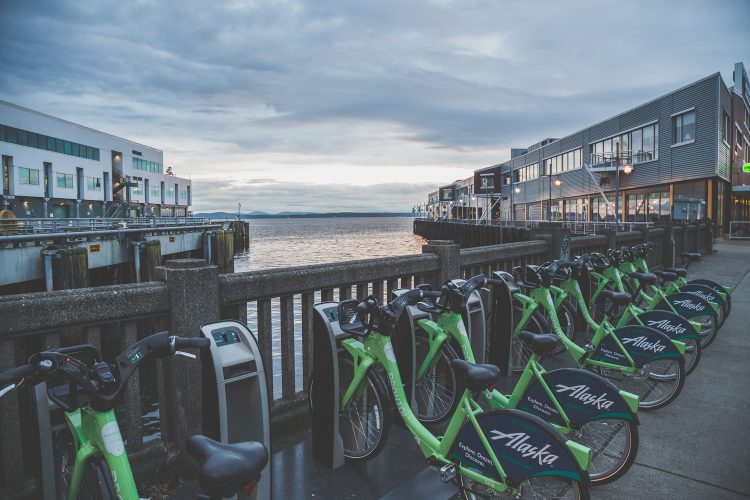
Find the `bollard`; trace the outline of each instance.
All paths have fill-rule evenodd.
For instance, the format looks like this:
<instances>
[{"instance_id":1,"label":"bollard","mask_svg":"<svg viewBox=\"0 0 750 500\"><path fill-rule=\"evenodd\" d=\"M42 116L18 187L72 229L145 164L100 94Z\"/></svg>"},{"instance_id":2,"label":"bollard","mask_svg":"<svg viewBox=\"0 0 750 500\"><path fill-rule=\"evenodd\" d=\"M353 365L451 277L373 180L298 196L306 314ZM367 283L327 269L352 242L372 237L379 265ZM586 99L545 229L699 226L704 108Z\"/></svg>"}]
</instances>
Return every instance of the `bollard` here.
<instances>
[{"instance_id":1,"label":"bollard","mask_svg":"<svg viewBox=\"0 0 750 500\"><path fill-rule=\"evenodd\" d=\"M460 246L455 244L450 240L431 240L429 243L422 246L422 253L432 253L437 255L439 259L439 268L434 276L432 285L438 287L449 280L460 277Z\"/></svg>"},{"instance_id":2,"label":"bollard","mask_svg":"<svg viewBox=\"0 0 750 500\"><path fill-rule=\"evenodd\" d=\"M69 247L58 249L52 256L53 289L58 290L72 289L88 287L88 252L86 248L82 247Z\"/></svg>"}]
</instances>

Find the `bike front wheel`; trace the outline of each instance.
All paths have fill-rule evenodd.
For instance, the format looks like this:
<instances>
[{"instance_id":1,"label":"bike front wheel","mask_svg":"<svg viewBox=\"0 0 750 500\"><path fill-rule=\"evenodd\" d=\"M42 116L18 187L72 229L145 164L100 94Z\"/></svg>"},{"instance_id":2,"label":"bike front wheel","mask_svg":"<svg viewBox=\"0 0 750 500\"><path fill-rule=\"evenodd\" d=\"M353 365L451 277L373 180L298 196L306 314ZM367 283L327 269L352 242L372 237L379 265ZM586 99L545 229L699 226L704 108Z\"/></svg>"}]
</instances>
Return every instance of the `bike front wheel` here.
<instances>
[{"instance_id":1,"label":"bike front wheel","mask_svg":"<svg viewBox=\"0 0 750 500\"><path fill-rule=\"evenodd\" d=\"M451 365L451 361L460 358L448 342L442 344L436 354L433 366L427 369L424 374L415 381L415 414L422 423L429 424L438 424L453 414L461 396L455 373ZM417 368L428 354L430 349L429 338L423 332L415 337L416 364Z\"/></svg>"},{"instance_id":2,"label":"bike front wheel","mask_svg":"<svg viewBox=\"0 0 750 500\"><path fill-rule=\"evenodd\" d=\"M645 364L634 373L626 373L621 371L604 368L599 369L600 374L611 380L621 389L639 396L639 409L657 409L665 406L674 401L683 388L685 377L685 364L684 357L679 358L665 358L657 359Z\"/></svg>"},{"instance_id":3,"label":"bike front wheel","mask_svg":"<svg viewBox=\"0 0 750 500\"><path fill-rule=\"evenodd\" d=\"M629 470L637 455L639 444L638 426L634 420L607 418L593 420L585 423L581 428L579 436L571 437L577 442L591 449L592 455L588 470L593 485L599 485L608 483L622 476Z\"/></svg>"},{"instance_id":4,"label":"bike front wheel","mask_svg":"<svg viewBox=\"0 0 750 500\"><path fill-rule=\"evenodd\" d=\"M689 319L700 324L700 333L699 331L701 347L704 348L711 344L715 339L718 332L718 324L714 315L700 315Z\"/></svg>"},{"instance_id":5,"label":"bike front wheel","mask_svg":"<svg viewBox=\"0 0 750 500\"><path fill-rule=\"evenodd\" d=\"M523 481L519 488L519 495L513 498L533 500L590 500L589 488L587 482L574 480L570 478L555 476L535 476ZM482 500L490 498L508 498L508 492L490 492L486 486L462 475L458 475L461 498L465 500Z\"/></svg>"},{"instance_id":6,"label":"bike front wheel","mask_svg":"<svg viewBox=\"0 0 750 500\"><path fill-rule=\"evenodd\" d=\"M100 454L92 457L87 461L83 477L80 484L77 498L81 500L114 500L118 498L111 473L104 459ZM58 500L68 500L70 492L70 484L75 463L76 449L72 436L69 432L63 432L58 438L55 444L55 468L57 496Z\"/></svg>"}]
</instances>

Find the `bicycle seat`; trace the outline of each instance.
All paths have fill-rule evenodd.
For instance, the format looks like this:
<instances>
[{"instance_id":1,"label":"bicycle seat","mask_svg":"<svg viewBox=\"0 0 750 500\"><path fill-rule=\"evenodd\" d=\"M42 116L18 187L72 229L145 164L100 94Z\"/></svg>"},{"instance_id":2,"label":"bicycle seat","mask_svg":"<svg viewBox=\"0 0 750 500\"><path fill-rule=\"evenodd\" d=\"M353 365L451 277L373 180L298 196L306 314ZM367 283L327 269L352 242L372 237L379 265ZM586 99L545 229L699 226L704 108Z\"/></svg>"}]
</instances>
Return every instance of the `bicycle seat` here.
<instances>
[{"instance_id":1,"label":"bicycle seat","mask_svg":"<svg viewBox=\"0 0 750 500\"><path fill-rule=\"evenodd\" d=\"M632 300L632 296L626 292L618 292L606 289L602 291L602 295L611 301L614 305L627 305Z\"/></svg>"},{"instance_id":2,"label":"bicycle seat","mask_svg":"<svg viewBox=\"0 0 750 500\"><path fill-rule=\"evenodd\" d=\"M473 364L461 359L455 359L451 361L451 365L457 377L464 382L465 386L472 392L479 391L494 385L500 375L500 371L497 366L489 364Z\"/></svg>"},{"instance_id":3,"label":"bicycle seat","mask_svg":"<svg viewBox=\"0 0 750 500\"><path fill-rule=\"evenodd\" d=\"M593 263L594 270L598 273L601 274L609 267L608 265L597 263Z\"/></svg>"},{"instance_id":4,"label":"bicycle seat","mask_svg":"<svg viewBox=\"0 0 750 500\"><path fill-rule=\"evenodd\" d=\"M676 280L677 276L675 273L666 271L660 271L656 270L658 271L654 271L654 274L662 279L663 281L668 282Z\"/></svg>"},{"instance_id":5,"label":"bicycle seat","mask_svg":"<svg viewBox=\"0 0 750 500\"><path fill-rule=\"evenodd\" d=\"M657 277L654 273L629 272L627 275L639 281L641 285L653 285L656 283Z\"/></svg>"},{"instance_id":6,"label":"bicycle seat","mask_svg":"<svg viewBox=\"0 0 750 500\"><path fill-rule=\"evenodd\" d=\"M551 352L555 349L559 342L557 335L551 333L545 334L538 334L527 331L521 331L519 334L519 338L537 355L542 356Z\"/></svg>"},{"instance_id":7,"label":"bicycle seat","mask_svg":"<svg viewBox=\"0 0 750 500\"><path fill-rule=\"evenodd\" d=\"M684 268L665 268L664 270L667 272L675 273L677 276L682 277L686 277L688 271Z\"/></svg>"},{"instance_id":8,"label":"bicycle seat","mask_svg":"<svg viewBox=\"0 0 750 500\"><path fill-rule=\"evenodd\" d=\"M187 448L188 452L200 465L198 480L200 486L206 494L212 497L230 497L243 490L244 485L259 481L261 472L268 462L268 452L263 444L255 442L245 442L230 444L221 443L202 435L195 435L189 438Z\"/></svg>"},{"instance_id":9,"label":"bicycle seat","mask_svg":"<svg viewBox=\"0 0 750 500\"><path fill-rule=\"evenodd\" d=\"M683 252L681 255L683 259L685 259L691 261L698 261L701 259L702 255L701 253L693 252Z\"/></svg>"}]
</instances>

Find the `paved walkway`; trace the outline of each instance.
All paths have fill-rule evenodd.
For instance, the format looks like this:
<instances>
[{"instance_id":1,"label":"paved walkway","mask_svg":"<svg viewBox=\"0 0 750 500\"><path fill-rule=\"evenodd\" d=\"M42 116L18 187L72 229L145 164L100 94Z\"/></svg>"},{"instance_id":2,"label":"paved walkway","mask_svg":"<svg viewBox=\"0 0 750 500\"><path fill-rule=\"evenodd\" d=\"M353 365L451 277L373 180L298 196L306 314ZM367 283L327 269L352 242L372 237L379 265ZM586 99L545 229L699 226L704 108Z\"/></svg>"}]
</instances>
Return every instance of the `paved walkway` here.
<instances>
[{"instance_id":1,"label":"paved walkway","mask_svg":"<svg viewBox=\"0 0 750 500\"><path fill-rule=\"evenodd\" d=\"M678 400L665 408L651 412L640 412L640 449L635 463L626 476L613 483L592 489L593 499L750 499L750 276L750 242L733 242L717 244L716 254L690 266L689 278L709 278L734 287L732 312L714 342L703 353L699 367L689 376ZM287 443L279 443L273 455L273 495L274 499L337 498L377 499L410 480L425 469L424 461L412 438L402 427L392 426L387 446L378 457L364 465L347 465L333 472L312 460L309 436L290 438ZM434 472L434 482L441 482ZM440 495L427 495L436 500Z\"/></svg>"}]
</instances>

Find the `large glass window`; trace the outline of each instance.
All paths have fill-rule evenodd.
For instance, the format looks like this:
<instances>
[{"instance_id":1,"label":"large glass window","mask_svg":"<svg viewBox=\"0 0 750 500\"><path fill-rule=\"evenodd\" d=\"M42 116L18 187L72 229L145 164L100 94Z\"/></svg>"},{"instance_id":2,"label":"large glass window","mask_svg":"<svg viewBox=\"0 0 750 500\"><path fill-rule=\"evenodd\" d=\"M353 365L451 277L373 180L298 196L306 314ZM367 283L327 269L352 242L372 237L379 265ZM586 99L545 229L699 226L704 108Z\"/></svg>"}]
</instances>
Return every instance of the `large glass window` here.
<instances>
[{"instance_id":1,"label":"large glass window","mask_svg":"<svg viewBox=\"0 0 750 500\"><path fill-rule=\"evenodd\" d=\"M494 174L480 174L480 189L493 189L494 187Z\"/></svg>"},{"instance_id":2,"label":"large glass window","mask_svg":"<svg viewBox=\"0 0 750 500\"><path fill-rule=\"evenodd\" d=\"M546 175L552 175L581 168L581 162L582 154L580 148L544 160L544 171Z\"/></svg>"},{"instance_id":3,"label":"large glass window","mask_svg":"<svg viewBox=\"0 0 750 500\"><path fill-rule=\"evenodd\" d=\"M71 189L73 188L73 174L59 173L59 171L56 175L56 184L58 188L62 188Z\"/></svg>"},{"instance_id":4,"label":"large glass window","mask_svg":"<svg viewBox=\"0 0 750 500\"><path fill-rule=\"evenodd\" d=\"M687 112L674 116L672 120L673 126L673 131L672 144L678 144L684 142L690 141L695 139L695 111L692 110Z\"/></svg>"},{"instance_id":5,"label":"large glass window","mask_svg":"<svg viewBox=\"0 0 750 500\"><path fill-rule=\"evenodd\" d=\"M592 157L591 161L593 165L608 163L613 156L619 151L621 161L636 163L651 161L658 158L658 126L655 124L642 127L620 135L591 144L591 153Z\"/></svg>"},{"instance_id":6,"label":"large glass window","mask_svg":"<svg viewBox=\"0 0 750 500\"><path fill-rule=\"evenodd\" d=\"M44 135L8 126L0 125L0 141L12 143L74 156L78 156L99 161L99 149Z\"/></svg>"},{"instance_id":7,"label":"large glass window","mask_svg":"<svg viewBox=\"0 0 750 500\"><path fill-rule=\"evenodd\" d=\"M723 112L722 133L722 140L728 144L731 142L731 119L729 114Z\"/></svg>"},{"instance_id":8,"label":"large glass window","mask_svg":"<svg viewBox=\"0 0 750 500\"><path fill-rule=\"evenodd\" d=\"M138 181L133 181L133 185L131 187L131 193L134 195L142 195L144 192L143 183L142 183Z\"/></svg>"},{"instance_id":9,"label":"large glass window","mask_svg":"<svg viewBox=\"0 0 750 500\"><path fill-rule=\"evenodd\" d=\"M24 185L39 185L39 170L19 167L19 184Z\"/></svg>"},{"instance_id":10,"label":"large glass window","mask_svg":"<svg viewBox=\"0 0 750 500\"><path fill-rule=\"evenodd\" d=\"M538 163L534 163L529 165L515 169L515 182L517 183L524 182L532 180L537 179L539 175L539 167Z\"/></svg>"}]
</instances>

